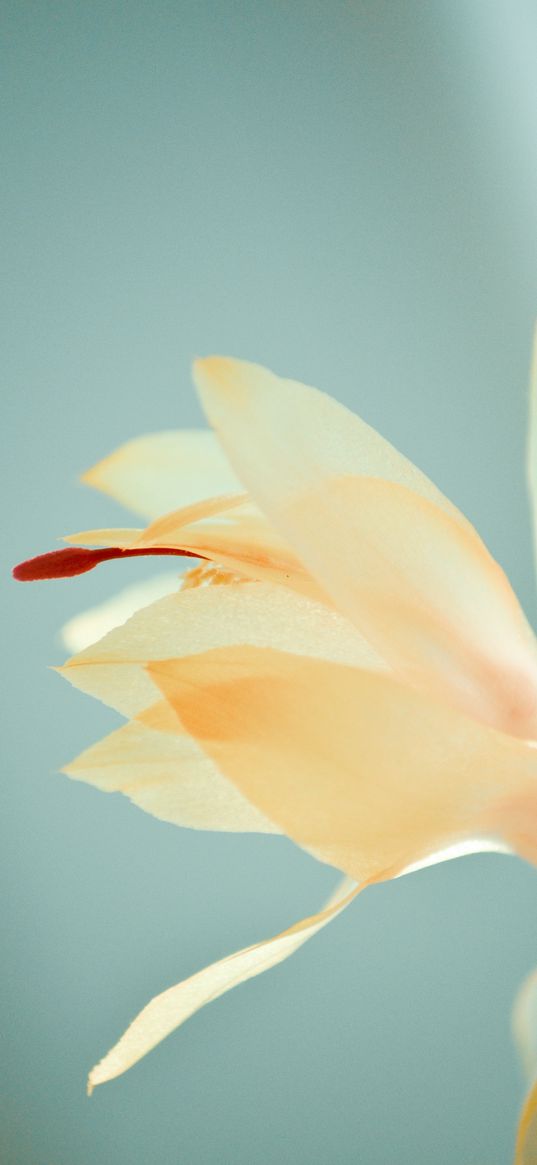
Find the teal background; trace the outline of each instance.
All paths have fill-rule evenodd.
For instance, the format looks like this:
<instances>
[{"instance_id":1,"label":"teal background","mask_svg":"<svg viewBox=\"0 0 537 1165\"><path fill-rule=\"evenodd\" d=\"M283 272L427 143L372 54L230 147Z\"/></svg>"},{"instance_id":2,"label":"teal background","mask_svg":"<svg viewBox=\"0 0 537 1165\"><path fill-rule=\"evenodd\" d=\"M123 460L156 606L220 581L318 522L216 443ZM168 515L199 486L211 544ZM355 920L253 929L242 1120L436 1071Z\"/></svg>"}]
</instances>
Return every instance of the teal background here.
<instances>
[{"instance_id":1,"label":"teal background","mask_svg":"<svg viewBox=\"0 0 537 1165\"><path fill-rule=\"evenodd\" d=\"M537 312L537 9L532 0L417 2L294 2L8 3L2 6L5 223L3 578L12 562L51 547L62 532L124 521L120 507L76 485L77 474L130 435L201 421L188 374L191 356L216 351L248 357L320 386L352 406L418 463L467 512L507 571L532 619L536 614L524 465L527 380L533 319ZM130 561L66 583L5 587L2 673L6 688L1 822L5 871L1 1160L8 1165L246 1165L271 1163L365 1165L503 1165L508 1162L523 1084L509 1036L509 1006L520 980L537 961L537 877L517 859L469 857L372 890L291 961L206 1009L125 1077L85 1099L85 1074L151 995L223 954L274 932L320 905L336 877L285 841L190 833L158 822L128 804L57 776L58 767L118 722L111 712L70 689L46 666L63 659L57 628L69 617L152 569Z\"/></svg>"}]
</instances>

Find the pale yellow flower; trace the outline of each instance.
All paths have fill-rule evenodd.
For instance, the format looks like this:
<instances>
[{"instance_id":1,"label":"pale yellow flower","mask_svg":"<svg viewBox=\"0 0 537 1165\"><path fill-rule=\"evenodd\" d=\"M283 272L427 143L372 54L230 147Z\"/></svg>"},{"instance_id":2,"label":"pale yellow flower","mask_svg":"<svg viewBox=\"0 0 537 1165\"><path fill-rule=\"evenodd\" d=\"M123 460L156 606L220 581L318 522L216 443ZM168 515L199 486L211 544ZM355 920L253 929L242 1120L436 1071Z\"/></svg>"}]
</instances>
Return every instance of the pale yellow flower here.
<instances>
[{"instance_id":1,"label":"pale yellow flower","mask_svg":"<svg viewBox=\"0 0 537 1165\"><path fill-rule=\"evenodd\" d=\"M323 910L274 938L225 958L153 999L90 1076L90 1088L122 1073L206 1002L284 959L340 912L364 886L458 854L488 849L512 851L537 862L537 643L508 581L467 519L425 476L365 423L326 395L248 363L211 357L195 364L195 382L213 432L167 433L130 442L86 474L85 480L141 513L150 523L145 529L93 530L68 538L71 548L22 564L18 578L73 575L111 557L172 554L203 559L209 564L188 574L184 585L156 600L131 595L124 613L132 616L71 658L61 671L74 685L116 708L128 719L125 725L82 754L65 771L108 791L123 791L138 805L164 820L196 828L285 833L305 850L342 871L345 882ZM101 615L93 611L91 627L80 620L70 633L76 644L99 634ZM105 629L122 614L114 609L103 616Z\"/></svg>"}]
</instances>

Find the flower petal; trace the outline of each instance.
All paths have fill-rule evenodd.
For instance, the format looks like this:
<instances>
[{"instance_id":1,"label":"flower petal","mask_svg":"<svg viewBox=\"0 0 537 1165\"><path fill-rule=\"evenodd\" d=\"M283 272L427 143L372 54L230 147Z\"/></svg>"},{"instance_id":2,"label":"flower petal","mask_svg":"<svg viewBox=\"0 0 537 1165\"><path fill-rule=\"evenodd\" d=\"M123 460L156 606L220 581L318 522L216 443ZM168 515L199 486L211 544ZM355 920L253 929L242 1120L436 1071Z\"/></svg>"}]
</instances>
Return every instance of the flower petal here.
<instances>
[{"instance_id":1,"label":"flower petal","mask_svg":"<svg viewBox=\"0 0 537 1165\"><path fill-rule=\"evenodd\" d=\"M279 833L278 828L252 806L203 753L195 741L183 734L173 735L155 731L139 723L130 722L90 747L61 771L73 778L84 781L106 792L120 792L128 796L134 804L161 820L188 828L234 832Z\"/></svg>"},{"instance_id":2,"label":"flower petal","mask_svg":"<svg viewBox=\"0 0 537 1165\"><path fill-rule=\"evenodd\" d=\"M242 493L234 496L229 494L211 496L202 500L165 513L145 529L135 528L106 528L87 530L65 536L62 540L72 545L135 547L146 539L152 544L163 546L172 545L166 541L167 530L171 529L174 535L181 531L207 519L217 517L224 522L234 521L236 511L247 516L253 508L246 495ZM158 531L159 538L152 537L154 530Z\"/></svg>"},{"instance_id":3,"label":"flower petal","mask_svg":"<svg viewBox=\"0 0 537 1165\"><path fill-rule=\"evenodd\" d=\"M247 578L271 581L315 598L329 601L287 545L259 510L242 494L233 499L226 496L168 513L149 525L146 530L106 528L81 531L63 538L69 545L88 547L116 548L137 554L179 553L215 562ZM214 515L215 521L207 520Z\"/></svg>"},{"instance_id":4,"label":"flower petal","mask_svg":"<svg viewBox=\"0 0 537 1165\"><path fill-rule=\"evenodd\" d=\"M348 621L325 606L266 583L229 584L225 587L193 589L166 597L138 612L122 626L112 631L99 642L78 654L57 670L77 688L104 701L131 719L154 703L157 693L145 666L148 661L180 657L220 646L241 643L269 646L328 659L336 659L365 668L382 668L384 664Z\"/></svg>"},{"instance_id":5,"label":"flower petal","mask_svg":"<svg viewBox=\"0 0 537 1165\"><path fill-rule=\"evenodd\" d=\"M117 501L148 519L216 494L240 492L241 487L213 433L200 429L164 432L137 438L124 444L85 473L82 478L85 483L109 495Z\"/></svg>"},{"instance_id":6,"label":"flower petal","mask_svg":"<svg viewBox=\"0 0 537 1165\"><path fill-rule=\"evenodd\" d=\"M517 736L537 737L537 646L507 580L471 526L422 475L351 414L311 388L284 381L261 369L233 361L212 359L196 365L196 378L206 410L246 487L322 588L405 680L442 695L463 710Z\"/></svg>"},{"instance_id":7,"label":"flower petal","mask_svg":"<svg viewBox=\"0 0 537 1165\"><path fill-rule=\"evenodd\" d=\"M224 515L216 522L200 521L185 525L182 519L182 511L157 520L135 542L136 549L147 550L163 546L183 551L217 563L246 577L275 583L327 602L325 596L292 551L259 510L247 502L230 512L228 521L223 521Z\"/></svg>"},{"instance_id":8,"label":"flower petal","mask_svg":"<svg viewBox=\"0 0 537 1165\"><path fill-rule=\"evenodd\" d=\"M75 546L102 547L110 546L124 548L132 547L143 533L143 529L129 527L92 529L78 532L63 537L62 541Z\"/></svg>"},{"instance_id":9,"label":"flower petal","mask_svg":"<svg viewBox=\"0 0 537 1165\"><path fill-rule=\"evenodd\" d=\"M194 361L194 380L207 416L240 479L268 513L262 494L274 499L307 493L322 477L347 474L382 478L405 486L430 500L464 524L466 520L460 512L423 473L362 419L325 393L295 381L281 378L259 365L229 358L211 357Z\"/></svg>"},{"instance_id":10,"label":"flower petal","mask_svg":"<svg viewBox=\"0 0 537 1165\"><path fill-rule=\"evenodd\" d=\"M116 1045L89 1075L88 1090L90 1094L95 1086L108 1081L122 1074L207 1003L213 1001L234 987L277 965L294 953L305 942L336 917L353 899L360 889L345 879L323 910L301 921L275 937L246 948L216 962L154 998L136 1018Z\"/></svg>"},{"instance_id":11,"label":"flower petal","mask_svg":"<svg viewBox=\"0 0 537 1165\"><path fill-rule=\"evenodd\" d=\"M411 865L464 839L499 837L517 848L520 800L524 801L525 850L537 839L537 749L465 717L447 705L398 682L388 673L361 671L354 667L252 647L230 647L179 660L167 660L149 665L150 674L188 731L243 794L295 841L322 860L335 865L357 881L396 875Z\"/></svg>"},{"instance_id":12,"label":"flower petal","mask_svg":"<svg viewBox=\"0 0 537 1165\"><path fill-rule=\"evenodd\" d=\"M70 619L61 630L61 637L68 651L73 653L78 652L95 643L111 630L122 625L136 612L163 597L179 590L181 580L177 573L170 572L158 575L125 588L108 600Z\"/></svg>"}]
</instances>

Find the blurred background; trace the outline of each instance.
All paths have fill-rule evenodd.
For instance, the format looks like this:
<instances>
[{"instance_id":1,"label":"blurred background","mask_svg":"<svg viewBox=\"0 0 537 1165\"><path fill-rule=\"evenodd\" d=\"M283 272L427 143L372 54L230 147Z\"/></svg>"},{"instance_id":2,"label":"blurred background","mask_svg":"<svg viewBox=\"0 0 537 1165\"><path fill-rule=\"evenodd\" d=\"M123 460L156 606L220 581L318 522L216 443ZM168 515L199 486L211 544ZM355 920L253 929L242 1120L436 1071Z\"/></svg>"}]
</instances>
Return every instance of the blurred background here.
<instances>
[{"instance_id":1,"label":"blurred background","mask_svg":"<svg viewBox=\"0 0 537 1165\"><path fill-rule=\"evenodd\" d=\"M537 9L532 0L272 1L3 2L2 17L5 217L3 578L14 561L52 547L61 533L130 521L120 507L77 485L77 474L124 440L140 433L202 422L188 372L192 355L219 352L250 358L324 388L356 410L430 474L475 523L509 575L532 620L536 612L524 461L528 366L537 298ZM57 775L62 764L119 722L112 712L69 688L47 667L64 659L58 629L67 618L153 571L151 563L130 561L65 583L5 587L3 649L6 701L1 817L7 905L3 927L3 1111L0 1156L5 1165L190 1165L312 1163L503 1165L509 1160L523 1084L509 1035L510 1006L520 980L537 962L537 877L519 860L494 856L465 858L372 890L292 960L207 1008L126 1076L85 1098L85 1074L152 995L218 957L277 931L318 907L337 878L282 839L195 834L158 822L128 804Z\"/></svg>"}]
</instances>

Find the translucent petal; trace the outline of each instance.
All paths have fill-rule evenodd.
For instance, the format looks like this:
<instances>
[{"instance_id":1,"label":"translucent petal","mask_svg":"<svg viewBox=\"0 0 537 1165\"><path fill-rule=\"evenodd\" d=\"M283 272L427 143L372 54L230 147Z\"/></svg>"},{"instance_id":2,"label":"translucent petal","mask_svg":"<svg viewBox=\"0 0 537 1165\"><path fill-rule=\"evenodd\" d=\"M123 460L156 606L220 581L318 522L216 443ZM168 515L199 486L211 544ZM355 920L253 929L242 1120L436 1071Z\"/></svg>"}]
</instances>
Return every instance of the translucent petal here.
<instances>
[{"instance_id":1,"label":"translucent petal","mask_svg":"<svg viewBox=\"0 0 537 1165\"><path fill-rule=\"evenodd\" d=\"M94 547L108 546L127 547L133 546L144 532L141 528L110 527L85 530L64 536L62 540L70 545Z\"/></svg>"},{"instance_id":2,"label":"translucent petal","mask_svg":"<svg viewBox=\"0 0 537 1165\"><path fill-rule=\"evenodd\" d=\"M537 819L537 750L526 743L504 735L466 717L444 703L397 682L391 675L265 649L238 647L212 651L189 658L156 662L148 667L151 675L187 730L243 794L288 835L319 858L336 866L356 880L393 876L429 856L465 840L500 838L518 851L522 824L524 852L536 859Z\"/></svg>"},{"instance_id":3,"label":"translucent petal","mask_svg":"<svg viewBox=\"0 0 537 1165\"><path fill-rule=\"evenodd\" d=\"M256 480L254 495L265 510L260 492L269 494L272 479L275 496L301 494L317 484L319 476L358 475L377 477L406 486L440 506L463 524L466 520L460 512L423 473L364 421L325 393L295 381L281 378L259 365L223 357L211 357L194 362L194 377L205 411L245 488L250 489L248 482Z\"/></svg>"},{"instance_id":4,"label":"translucent petal","mask_svg":"<svg viewBox=\"0 0 537 1165\"><path fill-rule=\"evenodd\" d=\"M82 478L85 483L109 495L122 504L149 519L215 494L240 492L241 488L213 433L202 429L165 432L139 437L124 444L85 473Z\"/></svg>"},{"instance_id":5,"label":"translucent petal","mask_svg":"<svg viewBox=\"0 0 537 1165\"><path fill-rule=\"evenodd\" d=\"M324 601L329 601L287 545L259 510L241 494L231 502L227 496L167 514L150 524L146 530L106 528L81 531L63 538L71 545L87 547L115 547L149 553L162 553L163 548L175 550L216 563L247 578L270 581Z\"/></svg>"},{"instance_id":6,"label":"translucent petal","mask_svg":"<svg viewBox=\"0 0 537 1165\"><path fill-rule=\"evenodd\" d=\"M90 1073L87 1089L90 1093L96 1085L106 1082L122 1074L203 1006L213 1001L232 988L275 966L287 958L341 912L359 892L359 888L345 880L322 911L307 918L273 938L241 950L209 966L154 998L136 1018L116 1045Z\"/></svg>"},{"instance_id":7,"label":"translucent petal","mask_svg":"<svg viewBox=\"0 0 537 1165\"><path fill-rule=\"evenodd\" d=\"M135 722L130 722L101 740L78 756L75 761L64 767L63 771L72 778L86 782L106 792L121 792L143 810L164 821L188 828L234 832L279 833L278 828L252 806L203 753L195 741L183 734L177 734L177 722L174 735L162 733Z\"/></svg>"},{"instance_id":8,"label":"translucent petal","mask_svg":"<svg viewBox=\"0 0 537 1165\"><path fill-rule=\"evenodd\" d=\"M144 665L149 661L179 657L219 646L241 643L269 646L328 659L337 659L360 667L381 668L384 664L350 623L329 608L281 588L262 583L251 583L188 590L168 596L137 613L122 626L112 631L96 644L81 652L57 670L76 687L102 700L131 719L155 702L158 694Z\"/></svg>"},{"instance_id":9,"label":"translucent petal","mask_svg":"<svg viewBox=\"0 0 537 1165\"><path fill-rule=\"evenodd\" d=\"M62 641L69 652L78 652L95 643L114 628L122 625L137 611L167 595L179 591L181 580L177 573L172 572L158 575L125 588L108 600L75 616L64 625L61 632Z\"/></svg>"},{"instance_id":10,"label":"translucent petal","mask_svg":"<svg viewBox=\"0 0 537 1165\"><path fill-rule=\"evenodd\" d=\"M217 563L250 578L272 582L325 601L326 597L293 552L263 515L248 502L242 505L229 514L229 520L224 523L222 514L218 522L200 521L185 525L182 519L182 511L168 515L152 524L136 541L136 547L142 549L163 546L180 549Z\"/></svg>"},{"instance_id":11,"label":"translucent petal","mask_svg":"<svg viewBox=\"0 0 537 1165\"><path fill-rule=\"evenodd\" d=\"M105 546L110 545L132 547L145 539L157 545L167 545L166 534L170 528L175 536L179 532L206 519L218 517L222 522L233 522L237 511L241 515L248 517L253 507L244 493L234 496L228 494L213 496L166 513L145 529L135 528L106 528L86 530L65 536L62 540L72 545ZM161 539L152 537L156 529Z\"/></svg>"},{"instance_id":12,"label":"translucent petal","mask_svg":"<svg viewBox=\"0 0 537 1165\"><path fill-rule=\"evenodd\" d=\"M471 526L424 477L351 414L313 389L277 378L255 366L215 359L199 362L196 377L206 411L246 487L326 593L405 679L447 697L455 705L505 730L521 736L537 736L537 650L533 636L504 575Z\"/></svg>"}]
</instances>

